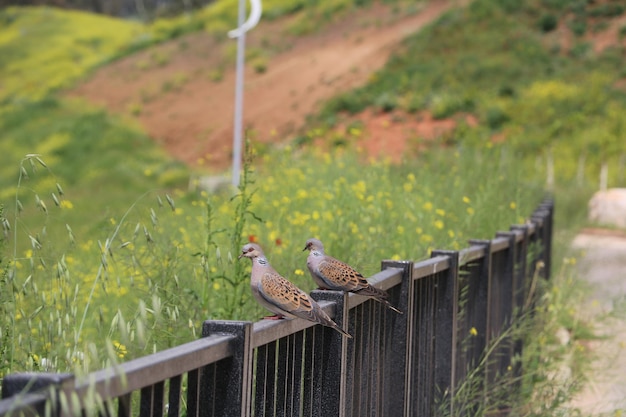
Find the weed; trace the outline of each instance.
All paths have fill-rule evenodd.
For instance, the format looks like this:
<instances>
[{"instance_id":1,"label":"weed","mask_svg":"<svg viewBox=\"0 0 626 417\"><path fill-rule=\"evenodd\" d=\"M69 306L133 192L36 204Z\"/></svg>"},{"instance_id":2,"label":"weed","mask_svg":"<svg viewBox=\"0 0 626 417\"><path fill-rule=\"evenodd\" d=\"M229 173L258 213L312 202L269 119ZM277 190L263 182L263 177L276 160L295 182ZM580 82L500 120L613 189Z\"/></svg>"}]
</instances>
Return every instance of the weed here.
<instances>
[{"instance_id":1,"label":"weed","mask_svg":"<svg viewBox=\"0 0 626 417\"><path fill-rule=\"evenodd\" d=\"M542 31L547 33L552 31L557 28L558 21L557 17L553 14L548 13L542 15L539 20L539 26Z\"/></svg>"},{"instance_id":2,"label":"weed","mask_svg":"<svg viewBox=\"0 0 626 417\"><path fill-rule=\"evenodd\" d=\"M503 412L513 416L531 416L580 415L580 411L570 404L589 371L587 364L591 358L586 350L580 348L587 340L596 338L594 330L580 318L576 308L586 292L585 285L575 277L574 265L568 257L562 260L558 274L548 281L535 274L530 285L526 290L528 297L523 309L515 313L516 318L509 327L490 341L474 366L468 368L456 387L452 398L447 398L440 404L436 415L491 415ZM515 349L516 354L506 369L502 369L499 351L509 351ZM470 333L461 336L467 341L475 337ZM463 349L467 349L467 343L462 343Z\"/></svg>"}]
</instances>

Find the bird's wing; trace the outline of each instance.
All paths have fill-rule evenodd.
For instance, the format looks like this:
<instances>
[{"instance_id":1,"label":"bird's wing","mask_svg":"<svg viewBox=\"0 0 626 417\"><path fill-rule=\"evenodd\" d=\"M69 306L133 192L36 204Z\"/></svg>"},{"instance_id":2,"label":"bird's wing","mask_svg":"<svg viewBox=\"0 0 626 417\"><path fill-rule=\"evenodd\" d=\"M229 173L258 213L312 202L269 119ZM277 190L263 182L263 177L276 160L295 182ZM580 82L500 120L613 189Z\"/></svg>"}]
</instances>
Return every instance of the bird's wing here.
<instances>
[{"instance_id":1,"label":"bird's wing","mask_svg":"<svg viewBox=\"0 0 626 417\"><path fill-rule=\"evenodd\" d=\"M310 320L316 320L310 316L314 313L313 312L312 300L301 290L292 283L277 273L273 272L266 272L261 280L259 287L259 294L269 303L284 311L296 316Z\"/></svg>"},{"instance_id":2,"label":"bird's wing","mask_svg":"<svg viewBox=\"0 0 626 417\"><path fill-rule=\"evenodd\" d=\"M319 263L317 268L321 278L332 286L345 291L354 291L369 285L364 276L350 266L332 257L327 257Z\"/></svg>"}]
</instances>

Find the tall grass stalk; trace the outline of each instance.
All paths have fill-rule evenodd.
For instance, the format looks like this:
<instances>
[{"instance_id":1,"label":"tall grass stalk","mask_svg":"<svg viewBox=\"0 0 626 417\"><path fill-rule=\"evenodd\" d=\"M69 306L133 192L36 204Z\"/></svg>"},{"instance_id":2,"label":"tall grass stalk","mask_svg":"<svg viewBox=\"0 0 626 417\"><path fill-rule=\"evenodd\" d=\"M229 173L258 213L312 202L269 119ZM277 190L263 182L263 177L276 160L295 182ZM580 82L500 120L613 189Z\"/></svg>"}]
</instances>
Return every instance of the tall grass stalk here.
<instances>
[{"instance_id":1,"label":"tall grass stalk","mask_svg":"<svg viewBox=\"0 0 626 417\"><path fill-rule=\"evenodd\" d=\"M58 189L54 178L34 174L28 159L22 164L30 178L28 188L21 178L18 195L18 211L12 232L9 277L12 314L2 318L2 327L11 327L15 345L11 370L85 371L117 361L133 358L193 340L204 319L257 319L263 309L249 297L249 264L235 260L244 242L255 241L262 245L276 270L305 290L311 290L315 285L305 271L306 259L301 250L307 238L316 237L324 240L330 253L346 260L368 275L379 271L379 259L425 259L432 249L464 247L468 238L489 238L503 225L523 222L541 198L540 181L522 173L513 155L498 148L488 148L435 152L397 166L385 161L363 162L359 155L343 151L299 154L288 148L264 153L253 161L248 150L241 186L234 193L199 193L174 189L153 201L145 191L130 206L109 194L97 197L105 204L99 212L82 213L83 203L70 187L72 201ZM114 348L105 348L108 343L94 343L104 335ZM34 195L51 195L51 191L58 195L44 201ZM488 171L475 168L488 165Z\"/></svg>"},{"instance_id":2,"label":"tall grass stalk","mask_svg":"<svg viewBox=\"0 0 626 417\"><path fill-rule=\"evenodd\" d=\"M597 337L590 324L581 319L576 308L587 290L585 286L576 276L574 258L563 258L552 280L546 280L536 273L527 288L528 297L521 311L514 313L516 318L510 326L488 344L475 366L467 369L467 374L455 389L454 398L446 398L438 406L436 415L469 416L497 415L504 410L511 416L528 416L543 417L581 415L571 402L589 372L588 364L592 358L590 354L584 347L588 341ZM497 350L517 341L523 341L523 348L520 356L515 356L504 374L494 374L490 368L498 358ZM570 334L570 340L559 340L558 334L563 332ZM470 335L459 335L467 340L475 336Z\"/></svg>"}]
</instances>

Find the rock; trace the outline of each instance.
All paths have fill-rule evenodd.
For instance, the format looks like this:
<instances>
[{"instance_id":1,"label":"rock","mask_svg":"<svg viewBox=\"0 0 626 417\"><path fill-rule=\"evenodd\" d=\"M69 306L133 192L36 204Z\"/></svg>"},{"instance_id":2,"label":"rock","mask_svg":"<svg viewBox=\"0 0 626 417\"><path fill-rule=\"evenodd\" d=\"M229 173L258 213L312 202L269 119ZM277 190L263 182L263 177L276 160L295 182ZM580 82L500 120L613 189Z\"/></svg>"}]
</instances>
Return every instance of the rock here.
<instances>
[{"instance_id":1,"label":"rock","mask_svg":"<svg viewBox=\"0 0 626 417\"><path fill-rule=\"evenodd\" d=\"M223 176L200 176L198 177L193 177L190 179L189 188L190 190L201 191L205 191L211 194L222 192L230 189L231 185L230 179Z\"/></svg>"},{"instance_id":2,"label":"rock","mask_svg":"<svg viewBox=\"0 0 626 417\"><path fill-rule=\"evenodd\" d=\"M568 330L563 327L559 327L556 332L555 335L559 342L562 346L569 344L570 340L570 334Z\"/></svg>"},{"instance_id":3,"label":"rock","mask_svg":"<svg viewBox=\"0 0 626 417\"><path fill-rule=\"evenodd\" d=\"M601 224L609 226L614 226L620 228L626 228L626 188L614 188L603 191L597 191L589 202L589 220Z\"/></svg>"}]
</instances>

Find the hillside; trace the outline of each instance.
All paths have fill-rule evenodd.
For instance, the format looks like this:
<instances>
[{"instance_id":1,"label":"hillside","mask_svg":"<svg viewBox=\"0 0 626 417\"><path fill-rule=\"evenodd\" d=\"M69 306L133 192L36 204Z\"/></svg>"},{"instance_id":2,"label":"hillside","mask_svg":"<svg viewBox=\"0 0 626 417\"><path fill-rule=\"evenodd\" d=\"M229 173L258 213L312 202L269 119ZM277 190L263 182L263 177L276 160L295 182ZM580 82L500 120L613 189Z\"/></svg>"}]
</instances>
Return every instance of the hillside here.
<instances>
[{"instance_id":1,"label":"hillside","mask_svg":"<svg viewBox=\"0 0 626 417\"><path fill-rule=\"evenodd\" d=\"M255 131L255 138L262 142L283 143L319 108L320 103L334 96L365 84L376 70L381 68L403 39L439 17L448 10L465 2L452 0L430 2L411 15L401 16L390 6L379 3L356 11L316 33L305 37L287 35L283 29L290 24L289 19L261 24L248 35L248 51L257 52L264 47L277 52L262 61L267 70L254 70L259 58L249 59L246 72L245 109L245 125ZM171 155L192 165L206 163L213 171L228 167L231 153L234 86L234 69L227 57L236 42L220 43L206 33L196 33L127 57L103 68L67 94L105 106L114 112L132 114L139 120L151 137L164 146ZM433 129L447 129L450 122L430 122L426 120L418 127L428 136ZM402 147L402 135L395 135L397 141L390 140L384 149L394 152ZM372 152L377 152L381 145L373 141L369 143Z\"/></svg>"},{"instance_id":2,"label":"hillside","mask_svg":"<svg viewBox=\"0 0 626 417\"><path fill-rule=\"evenodd\" d=\"M248 37L244 122L252 136L261 143L289 143L310 117L318 112L323 102L368 83L400 46L403 39L439 17L450 8L465 5L467 1L432 1L420 6L411 14L401 14L392 6L377 2L368 7L355 9L322 29L307 36L292 36L285 28L293 26L293 16L264 22L252 31ZM204 32L191 34L129 56L102 68L67 94L104 106L115 113L130 115L138 120L151 137L177 159L192 165L202 165L212 171L220 171L229 165L231 155L235 41L218 40L212 35ZM430 140L449 136L459 123L470 126L485 123L491 125L490 117L507 117L497 115L503 110L498 105L489 109L487 115L473 114L472 108L450 115L438 115L431 109L421 110L414 118L369 111L359 115L358 122L366 133L358 144L372 155L384 154L398 157L407 150L407 142L416 138ZM554 30L547 31L542 41L547 47L558 50L563 57L584 53L589 47L595 55L625 43L620 29L626 22L626 15L609 19L596 17L595 9L587 10L586 32L581 36L574 33L574 23L579 16L565 8ZM507 135L496 121L493 137L497 142Z\"/></svg>"}]
</instances>

